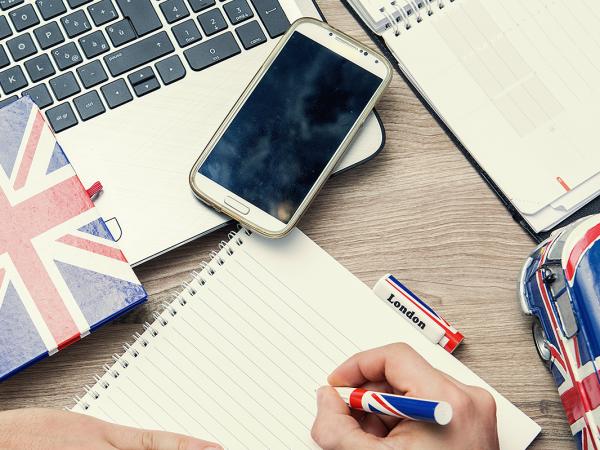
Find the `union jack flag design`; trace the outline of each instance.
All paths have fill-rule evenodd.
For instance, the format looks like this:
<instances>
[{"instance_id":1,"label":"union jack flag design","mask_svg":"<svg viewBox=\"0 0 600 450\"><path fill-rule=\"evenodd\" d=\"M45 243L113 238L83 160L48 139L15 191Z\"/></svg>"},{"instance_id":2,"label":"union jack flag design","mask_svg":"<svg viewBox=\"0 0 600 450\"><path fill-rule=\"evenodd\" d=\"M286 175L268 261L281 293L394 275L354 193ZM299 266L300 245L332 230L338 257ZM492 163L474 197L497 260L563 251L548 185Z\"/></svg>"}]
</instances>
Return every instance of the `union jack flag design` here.
<instances>
[{"instance_id":1,"label":"union jack flag design","mask_svg":"<svg viewBox=\"0 0 600 450\"><path fill-rule=\"evenodd\" d=\"M387 274L378 281L373 289L374 293L385 302L399 313L420 332L432 342L439 345L451 354L464 339L464 335L451 325L432 308L398 280L393 275Z\"/></svg>"},{"instance_id":2,"label":"union jack flag design","mask_svg":"<svg viewBox=\"0 0 600 450\"><path fill-rule=\"evenodd\" d=\"M600 450L600 373L598 369L600 362L600 245L600 214L578 222L554 235L542 244L533 252L523 268L521 275L521 306L526 313L535 316L534 339L537 325L539 330L537 339L543 339L543 350L538 350L542 359L546 360L557 387L571 430L580 450Z\"/></svg>"},{"instance_id":3,"label":"union jack flag design","mask_svg":"<svg viewBox=\"0 0 600 450\"><path fill-rule=\"evenodd\" d=\"M446 402L441 402L366 390L362 388L336 387L336 391L348 406L353 409L404 419L425 421L445 425L449 423L452 417L452 407Z\"/></svg>"},{"instance_id":4,"label":"union jack flag design","mask_svg":"<svg viewBox=\"0 0 600 450\"><path fill-rule=\"evenodd\" d=\"M103 324L145 300L147 295L116 243L40 112L30 99L26 97L0 109L0 381L26 366L63 348Z\"/></svg>"}]
</instances>

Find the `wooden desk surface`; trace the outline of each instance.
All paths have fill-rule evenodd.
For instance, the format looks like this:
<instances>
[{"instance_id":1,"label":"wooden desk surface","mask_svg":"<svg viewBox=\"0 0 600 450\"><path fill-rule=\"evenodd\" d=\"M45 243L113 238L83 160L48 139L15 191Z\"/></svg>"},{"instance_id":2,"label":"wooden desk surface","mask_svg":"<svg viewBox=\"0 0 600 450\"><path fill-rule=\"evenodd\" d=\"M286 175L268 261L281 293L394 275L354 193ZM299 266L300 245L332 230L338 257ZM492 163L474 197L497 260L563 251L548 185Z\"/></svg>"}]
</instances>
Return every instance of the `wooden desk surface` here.
<instances>
[{"instance_id":1,"label":"wooden desk surface","mask_svg":"<svg viewBox=\"0 0 600 450\"><path fill-rule=\"evenodd\" d=\"M530 321L521 314L516 295L516 280L519 269L534 243L515 222L397 73L378 107L387 132L387 143L383 153L366 165L332 179L300 224L301 229L363 281L371 286L384 273L391 272L440 311L465 334L466 339L456 356L541 425L544 430L532 449L575 449L556 389L549 373L538 359L531 337ZM0 410L34 406L59 408L72 405L72 397L81 393L83 384L92 384L94 373L100 373L113 354L122 352L121 346L164 301L168 301L178 287L230 230L222 230L171 252L140 267L136 271L150 293L150 301L124 318L54 356L26 370L0 386ZM371 41L338 1L322 0L320 4L330 24L366 43Z\"/></svg>"}]
</instances>

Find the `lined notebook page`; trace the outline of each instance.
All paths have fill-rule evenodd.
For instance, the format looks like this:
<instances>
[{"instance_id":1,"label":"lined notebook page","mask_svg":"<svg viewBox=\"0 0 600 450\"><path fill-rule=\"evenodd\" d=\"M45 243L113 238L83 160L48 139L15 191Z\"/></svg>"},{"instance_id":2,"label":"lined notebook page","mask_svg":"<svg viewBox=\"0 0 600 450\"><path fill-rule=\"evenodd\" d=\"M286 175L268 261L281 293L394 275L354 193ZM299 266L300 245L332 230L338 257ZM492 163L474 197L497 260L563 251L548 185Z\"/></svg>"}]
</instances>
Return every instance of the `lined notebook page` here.
<instances>
[{"instance_id":1,"label":"lined notebook page","mask_svg":"<svg viewBox=\"0 0 600 450\"><path fill-rule=\"evenodd\" d=\"M438 346L433 345L389 309L363 284L297 229L283 240L267 240L254 234L248 238L243 229L216 257L201 277L207 281L201 286L199 276L181 296L188 302L183 306L174 301L175 317L166 310L160 317L169 322L161 326L158 320L152 327L159 333L155 336L148 329L119 362L128 362L126 369L118 363L113 367L120 375L114 379L110 370L73 410L109 421L132 426L173 431L219 442L227 448L316 448L309 435L316 410L315 391L337 365L358 351L397 341L407 341L434 364L466 383L489 387L472 372ZM539 426L494 391L497 400L500 437L503 450L525 448L539 432Z\"/></svg>"},{"instance_id":2,"label":"lined notebook page","mask_svg":"<svg viewBox=\"0 0 600 450\"><path fill-rule=\"evenodd\" d=\"M556 0L507 0L492 2L480 0L456 0L440 10L435 6L433 16L424 16L423 21L395 37L393 29L384 33L384 38L403 68L452 131L522 213L533 214L579 185L600 171L600 156L596 121L600 114L600 21L600 3L593 0L573 0L567 3Z\"/></svg>"}]
</instances>

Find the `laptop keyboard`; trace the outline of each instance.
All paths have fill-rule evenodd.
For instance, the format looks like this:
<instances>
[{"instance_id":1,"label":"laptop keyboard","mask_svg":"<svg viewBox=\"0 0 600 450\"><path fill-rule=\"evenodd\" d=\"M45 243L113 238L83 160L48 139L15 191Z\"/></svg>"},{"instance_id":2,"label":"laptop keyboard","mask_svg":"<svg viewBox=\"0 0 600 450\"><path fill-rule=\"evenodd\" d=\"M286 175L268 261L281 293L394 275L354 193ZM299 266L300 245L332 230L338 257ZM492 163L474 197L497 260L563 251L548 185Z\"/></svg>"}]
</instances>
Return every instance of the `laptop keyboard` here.
<instances>
[{"instance_id":1,"label":"laptop keyboard","mask_svg":"<svg viewBox=\"0 0 600 450\"><path fill-rule=\"evenodd\" d=\"M201 71L283 34L291 25L277 0L38 0L34 2L22 0L0 0L0 90L0 108L27 94L45 113L52 128L58 133L177 82L190 75L187 70Z\"/></svg>"}]
</instances>

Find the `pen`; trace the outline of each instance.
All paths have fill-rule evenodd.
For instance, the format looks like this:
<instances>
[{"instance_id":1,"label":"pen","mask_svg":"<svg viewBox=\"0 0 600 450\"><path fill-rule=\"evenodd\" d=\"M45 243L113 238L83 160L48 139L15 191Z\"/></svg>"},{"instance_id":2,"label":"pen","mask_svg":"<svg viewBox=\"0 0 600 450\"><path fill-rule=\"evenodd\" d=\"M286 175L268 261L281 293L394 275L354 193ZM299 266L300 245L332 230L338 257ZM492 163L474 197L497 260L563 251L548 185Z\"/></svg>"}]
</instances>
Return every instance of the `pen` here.
<instances>
[{"instance_id":1,"label":"pen","mask_svg":"<svg viewBox=\"0 0 600 450\"><path fill-rule=\"evenodd\" d=\"M439 345L451 354L464 339L464 335L451 325L430 306L405 286L398 280L393 275L387 274L378 281L373 289L374 293L389 306L393 309L413 327L433 343Z\"/></svg>"},{"instance_id":2,"label":"pen","mask_svg":"<svg viewBox=\"0 0 600 450\"><path fill-rule=\"evenodd\" d=\"M343 387L334 387L340 396L350 408L367 412L386 415L399 418L436 423L440 425L446 425L451 421L452 415L452 408L449 403L442 401L436 401L420 399L398 395L369 391L361 388Z\"/></svg>"}]
</instances>

